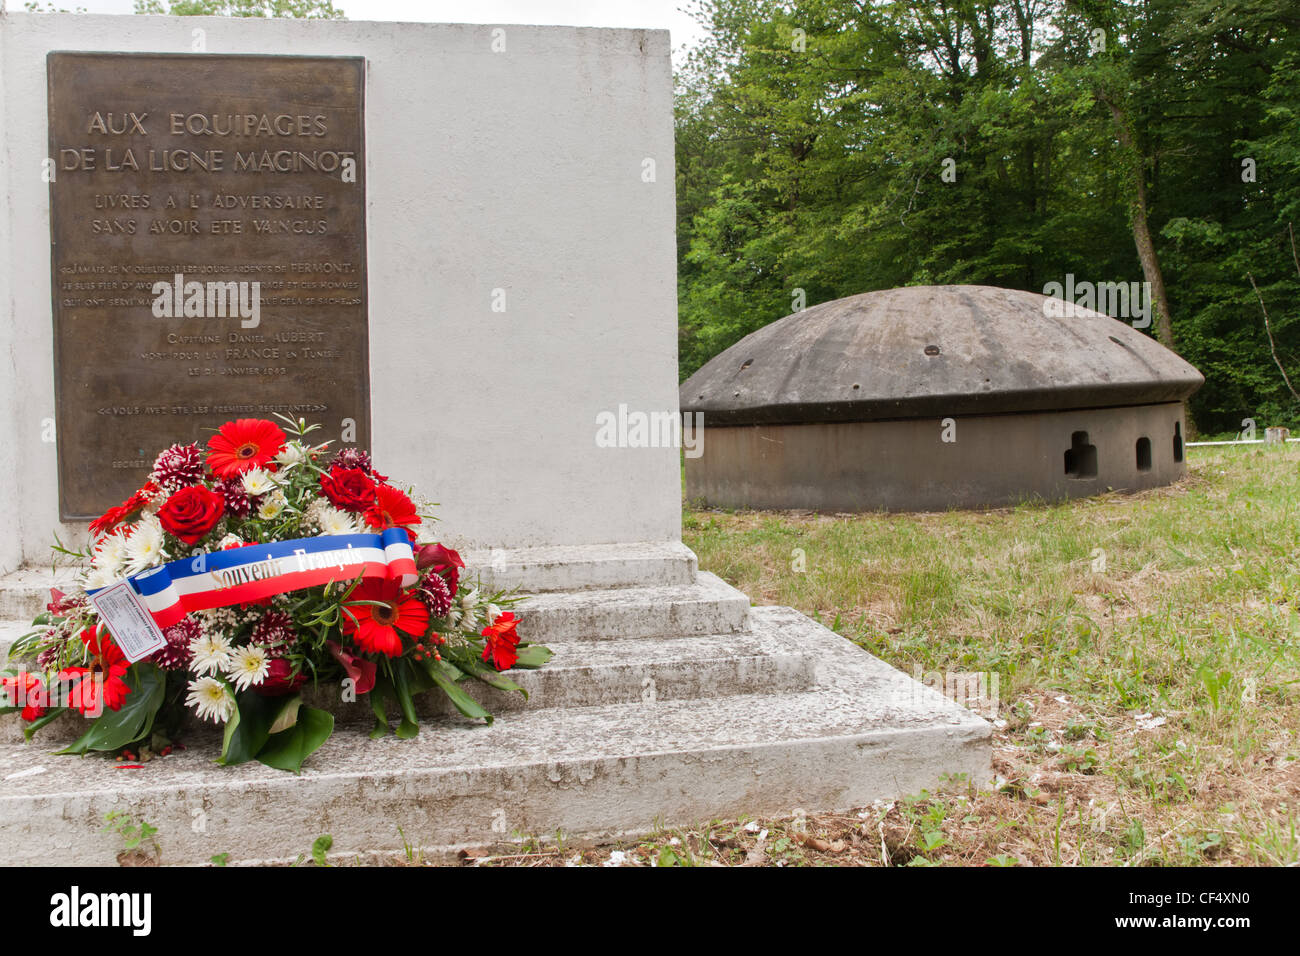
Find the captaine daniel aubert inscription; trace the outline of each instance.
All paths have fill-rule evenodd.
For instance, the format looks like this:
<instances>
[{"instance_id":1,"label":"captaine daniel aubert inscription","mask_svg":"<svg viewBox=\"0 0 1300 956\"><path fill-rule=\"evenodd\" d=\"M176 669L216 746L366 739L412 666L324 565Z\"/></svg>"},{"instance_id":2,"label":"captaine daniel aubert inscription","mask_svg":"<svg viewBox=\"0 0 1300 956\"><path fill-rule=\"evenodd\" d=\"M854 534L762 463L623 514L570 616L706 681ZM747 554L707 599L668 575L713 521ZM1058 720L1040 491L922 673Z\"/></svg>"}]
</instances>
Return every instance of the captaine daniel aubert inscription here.
<instances>
[{"instance_id":1,"label":"captaine daniel aubert inscription","mask_svg":"<svg viewBox=\"0 0 1300 956\"><path fill-rule=\"evenodd\" d=\"M215 427L232 418L295 414L326 425L323 437L369 445L362 59L323 57L51 53L48 59L54 337L60 508L63 519L90 518L128 496L146 480L155 452L175 440L205 441Z\"/></svg>"}]
</instances>

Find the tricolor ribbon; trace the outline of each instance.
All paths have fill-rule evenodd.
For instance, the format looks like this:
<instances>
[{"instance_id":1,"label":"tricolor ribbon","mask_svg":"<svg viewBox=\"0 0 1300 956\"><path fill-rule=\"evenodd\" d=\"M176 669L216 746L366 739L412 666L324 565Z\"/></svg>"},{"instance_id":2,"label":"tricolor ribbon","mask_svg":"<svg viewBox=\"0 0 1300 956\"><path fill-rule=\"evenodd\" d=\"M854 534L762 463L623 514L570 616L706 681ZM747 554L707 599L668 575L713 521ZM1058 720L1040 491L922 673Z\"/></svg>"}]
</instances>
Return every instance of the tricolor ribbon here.
<instances>
[{"instance_id":1,"label":"tricolor ribbon","mask_svg":"<svg viewBox=\"0 0 1300 956\"><path fill-rule=\"evenodd\" d=\"M189 612L255 602L277 594L361 577L390 579L407 588L418 576L409 536L404 528L390 528L379 534L331 535L255 544L180 559L127 578L161 629L177 623Z\"/></svg>"}]
</instances>

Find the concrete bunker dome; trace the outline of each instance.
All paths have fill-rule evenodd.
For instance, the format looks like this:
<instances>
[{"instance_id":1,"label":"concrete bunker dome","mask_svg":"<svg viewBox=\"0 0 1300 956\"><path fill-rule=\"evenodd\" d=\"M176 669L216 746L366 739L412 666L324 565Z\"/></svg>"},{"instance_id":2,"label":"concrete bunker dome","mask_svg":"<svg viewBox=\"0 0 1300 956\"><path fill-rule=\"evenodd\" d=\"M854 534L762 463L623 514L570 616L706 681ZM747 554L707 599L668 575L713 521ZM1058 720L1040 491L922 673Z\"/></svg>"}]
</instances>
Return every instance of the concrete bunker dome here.
<instances>
[{"instance_id":1,"label":"concrete bunker dome","mask_svg":"<svg viewBox=\"0 0 1300 956\"><path fill-rule=\"evenodd\" d=\"M1184 474L1185 401L1205 380L1195 368L1128 323L1075 305L1062 311L1043 294L983 286L925 286L884 290L827 302L785 317L749 335L705 364L679 389L683 413L703 413L703 455L686 460L687 497L717 507L792 508L826 511L920 510L1007 505L1034 498L1058 500L1117 490L1138 490L1170 483Z\"/></svg>"}]
</instances>

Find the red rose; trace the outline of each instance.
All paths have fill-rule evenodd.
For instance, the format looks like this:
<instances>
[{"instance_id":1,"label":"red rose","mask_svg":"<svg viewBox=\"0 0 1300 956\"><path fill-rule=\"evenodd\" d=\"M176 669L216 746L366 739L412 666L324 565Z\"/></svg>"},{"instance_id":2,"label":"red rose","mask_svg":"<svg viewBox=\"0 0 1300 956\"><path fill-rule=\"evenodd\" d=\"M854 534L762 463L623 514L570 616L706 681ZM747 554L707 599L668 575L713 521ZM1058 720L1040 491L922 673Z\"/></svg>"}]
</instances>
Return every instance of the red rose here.
<instances>
[{"instance_id":1,"label":"red rose","mask_svg":"<svg viewBox=\"0 0 1300 956\"><path fill-rule=\"evenodd\" d=\"M172 494L159 510L158 517L164 529L187 544L192 545L213 529L221 518L224 510L224 498L201 484L184 488Z\"/></svg>"},{"instance_id":2,"label":"red rose","mask_svg":"<svg viewBox=\"0 0 1300 956\"><path fill-rule=\"evenodd\" d=\"M366 472L358 468L342 468L336 467L321 475L320 483L322 492L336 507L349 512L363 512L376 500L376 484Z\"/></svg>"},{"instance_id":3,"label":"red rose","mask_svg":"<svg viewBox=\"0 0 1300 956\"><path fill-rule=\"evenodd\" d=\"M294 692L306 682L307 678L306 674L301 672L291 678L292 665L282 657L270 660L268 673L262 682L251 689L263 696L283 696Z\"/></svg>"}]
</instances>

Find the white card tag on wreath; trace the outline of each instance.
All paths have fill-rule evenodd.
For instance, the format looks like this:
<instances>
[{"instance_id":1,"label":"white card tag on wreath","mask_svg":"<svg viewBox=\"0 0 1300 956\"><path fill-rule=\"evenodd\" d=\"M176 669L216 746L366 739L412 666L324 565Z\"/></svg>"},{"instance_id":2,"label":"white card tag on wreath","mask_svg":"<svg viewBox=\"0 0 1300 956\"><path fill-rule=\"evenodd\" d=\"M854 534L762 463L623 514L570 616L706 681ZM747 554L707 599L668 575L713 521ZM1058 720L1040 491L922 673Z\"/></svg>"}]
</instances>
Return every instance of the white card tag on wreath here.
<instances>
[{"instance_id":1,"label":"white card tag on wreath","mask_svg":"<svg viewBox=\"0 0 1300 956\"><path fill-rule=\"evenodd\" d=\"M129 582L123 580L117 584L97 592L89 598L102 622L108 629L117 645L127 660L133 663L163 648L167 640Z\"/></svg>"}]
</instances>

